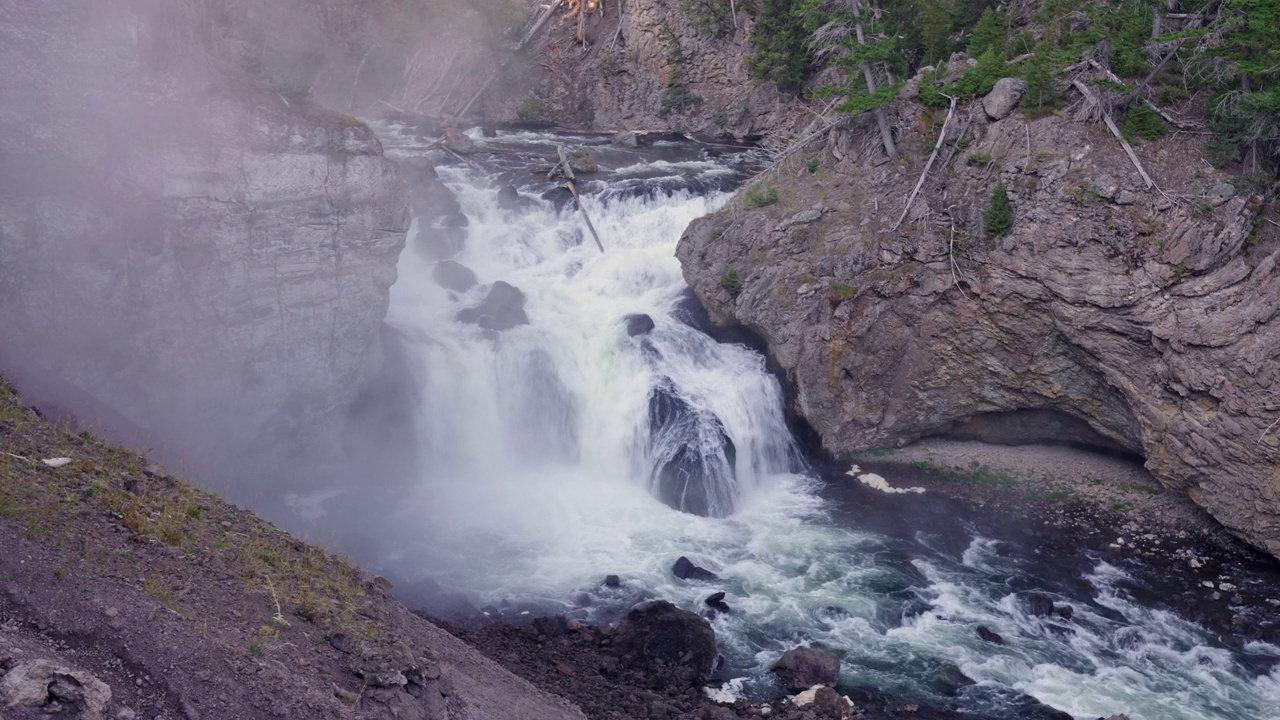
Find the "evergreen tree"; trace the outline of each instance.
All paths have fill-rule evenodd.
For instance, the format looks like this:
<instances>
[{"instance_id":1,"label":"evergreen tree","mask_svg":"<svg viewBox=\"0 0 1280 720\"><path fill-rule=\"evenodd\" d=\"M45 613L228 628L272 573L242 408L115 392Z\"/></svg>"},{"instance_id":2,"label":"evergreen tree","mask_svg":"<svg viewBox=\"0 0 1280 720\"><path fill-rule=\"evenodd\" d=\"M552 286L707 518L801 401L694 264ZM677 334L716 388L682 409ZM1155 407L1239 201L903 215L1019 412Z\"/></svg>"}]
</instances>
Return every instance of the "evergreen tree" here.
<instances>
[{"instance_id":1,"label":"evergreen tree","mask_svg":"<svg viewBox=\"0 0 1280 720\"><path fill-rule=\"evenodd\" d=\"M989 237L998 238L1005 236L1012 230L1012 207L1005 187L1002 182L998 182L988 202L984 212L984 228Z\"/></svg>"},{"instance_id":2,"label":"evergreen tree","mask_svg":"<svg viewBox=\"0 0 1280 720\"><path fill-rule=\"evenodd\" d=\"M1004 22L998 18L991 8L986 8L971 34L967 52L970 57L979 57L991 48L1002 54L1004 50L1006 35Z\"/></svg>"}]
</instances>

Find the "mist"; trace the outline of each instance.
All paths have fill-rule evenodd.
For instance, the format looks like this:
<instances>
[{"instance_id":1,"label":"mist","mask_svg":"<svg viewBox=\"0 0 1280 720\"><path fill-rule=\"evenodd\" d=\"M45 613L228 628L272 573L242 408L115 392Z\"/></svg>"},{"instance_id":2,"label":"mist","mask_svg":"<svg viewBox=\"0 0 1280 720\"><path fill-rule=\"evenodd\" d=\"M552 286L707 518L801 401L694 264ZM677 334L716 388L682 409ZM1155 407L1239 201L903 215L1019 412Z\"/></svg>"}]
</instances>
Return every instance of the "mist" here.
<instances>
[{"instance_id":1,"label":"mist","mask_svg":"<svg viewBox=\"0 0 1280 720\"><path fill-rule=\"evenodd\" d=\"M146 451L158 467L306 531L306 518L281 499L339 482L389 486L415 475L418 457L404 428L406 415L394 334L383 323L410 219L403 184L370 128L352 115L374 117L385 104L453 108L495 63L495 49L523 10L518 4L440 1L164 0L56 1L0 5L0 229L0 368L44 414Z\"/></svg>"}]
</instances>

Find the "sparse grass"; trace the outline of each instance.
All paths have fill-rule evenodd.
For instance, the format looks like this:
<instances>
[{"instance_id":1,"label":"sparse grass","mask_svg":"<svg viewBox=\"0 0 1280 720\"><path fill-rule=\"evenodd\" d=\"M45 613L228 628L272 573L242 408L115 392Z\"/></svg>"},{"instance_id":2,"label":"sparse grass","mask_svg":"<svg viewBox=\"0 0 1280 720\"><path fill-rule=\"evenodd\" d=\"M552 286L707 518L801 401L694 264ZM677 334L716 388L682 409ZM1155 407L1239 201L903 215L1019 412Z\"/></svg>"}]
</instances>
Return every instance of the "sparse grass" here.
<instances>
[{"instance_id":1,"label":"sparse grass","mask_svg":"<svg viewBox=\"0 0 1280 720\"><path fill-rule=\"evenodd\" d=\"M1126 490L1140 492L1155 495L1161 493L1160 489L1140 483L1126 481L1118 484L1117 487Z\"/></svg>"},{"instance_id":2,"label":"sparse grass","mask_svg":"<svg viewBox=\"0 0 1280 720\"><path fill-rule=\"evenodd\" d=\"M743 204L750 208L759 208L774 204L779 201L778 191L775 186L758 183L751 186L744 191L743 198Z\"/></svg>"},{"instance_id":3,"label":"sparse grass","mask_svg":"<svg viewBox=\"0 0 1280 720\"><path fill-rule=\"evenodd\" d=\"M928 461L922 460L914 462L915 467L919 468L929 475L942 480L971 483L986 486L1013 487L1020 483L1016 478L995 470L984 464L972 461L969 466L956 465L949 468L936 465Z\"/></svg>"},{"instance_id":4,"label":"sparse grass","mask_svg":"<svg viewBox=\"0 0 1280 720\"><path fill-rule=\"evenodd\" d=\"M740 293L742 289L742 282L737 272L736 268L727 268L723 274L719 284L723 288L729 292L733 297L737 297Z\"/></svg>"},{"instance_id":5,"label":"sparse grass","mask_svg":"<svg viewBox=\"0 0 1280 720\"><path fill-rule=\"evenodd\" d=\"M176 589L198 581L198 567L216 555L228 574L244 579L247 593L263 596L281 620L289 612L314 624L319 632L331 629L352 633L374 632L371 621L356 614L365 592L362 576L344 559L297 540L266 523L176 479L150 471L144 455L109 445L91 435L48 424L24 406L12 387L0 377L0 522L15 520L29 540L72 548L83 542L85 525L105 518L134 534L176 549L201 562L175 565L161 573L153 571L143 579L142 590L173 609ZM85 561L136 574L140 555L149 556L149 542L137 546L95 553ZM71 457L74 462L58 468L45 467L39 460L56 456Z\"/></svg>"}]
</instances>

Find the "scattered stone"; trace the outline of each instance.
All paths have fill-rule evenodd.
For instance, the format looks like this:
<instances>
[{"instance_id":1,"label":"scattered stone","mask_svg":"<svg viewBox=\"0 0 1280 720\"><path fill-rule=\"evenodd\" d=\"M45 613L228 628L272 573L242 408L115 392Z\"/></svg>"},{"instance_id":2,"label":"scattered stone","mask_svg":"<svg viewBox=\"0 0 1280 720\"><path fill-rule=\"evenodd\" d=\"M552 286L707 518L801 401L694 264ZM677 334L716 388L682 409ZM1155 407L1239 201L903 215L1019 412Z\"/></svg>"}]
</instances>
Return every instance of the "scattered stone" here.
<instances>
[{"instance_id":1,"label":"scattered stone","mask_svg":"<svg viewBox=\"0 0 1280 720\"><path fill-rule=\"evenodd\" d=\"M713 581L718 579L718 575L694 564L685 556L681 556L672 566L672 573L677 579L687 580Z\"/></svg>"},{"instance_id":2,"label":"scattered stone","mask_svg":"<svg viewBox=\"0 0 1280 720\"><path fill-rule=\"evenodd\" d=\"M994 121L1002 120L1010 114L1018 104L1026 90L1026 82L1018 78L1003 78L996 83L991 92L984 97L982 103L984 111L988 118Z\"/></svg>"},{"instance_id":3,"label":"scattered stone","mask_svg":"<svg viewBox=\"0 0 1280 720\"><path fill-rule=\"evenodd\" d=\"M620 587L621 584L619 575L610 574L612 575L607 575L603 583L605 587L615 588Z\"/></svg>"},{"instance_id":4,"label":"scattered stone","mask_svg":"<svg viewBox=\"0 0 1280 720\"><path fill-rule=\"evenodd\" d=\"M628 336L633 337L646 334L653 330L655 326L653 319L648 314L627 314L624 319Z\"/></svg>"},{"instance_id":5,"label":"scattered stone","mask_svg":"<svg viewBox=\"0 0 1280 720\"><path fill-rule=\"evenodd\" d=\"M810 224L819 220L822 216L822 211L815 208L797 213L780 222L776 227L776 232L783 232L795 226L800 225Z\"/></svg>"},{"instance_id":6,"label":"scattered stone","mask_svg":"<svg viewBox=\"0 0 1280 720\"><path fill-rule=\"evenodd\" d=\"M801 648L788 649L771 669L785 688L791 691L799 691L817 685L833 685L838 678L840 669L840 657L833 653L822 648Z\"/></svg>"},{"instance_id":7,"label":"scattered stone","mask_svg":"<svg viewBox=\"0 0 1280 720\"><path fill-rule=\"evenodd\" d=\"M997 633L984 626L977 626L977 635L984 641L995 644L1004 644L1004 639Z\"/></svg>"},{"instance_id":8,"label":"scattered stone","mask_svg":"<svg viewBox=\"0 0 1280 720\"><path fill-rule=\"evenodd\" d=\"M464 265L452 260L444 260L437 263L432 271L432 278L441 287L461 293L473 287L478 283L475 273Z\"/></svg>"}]
</instances>

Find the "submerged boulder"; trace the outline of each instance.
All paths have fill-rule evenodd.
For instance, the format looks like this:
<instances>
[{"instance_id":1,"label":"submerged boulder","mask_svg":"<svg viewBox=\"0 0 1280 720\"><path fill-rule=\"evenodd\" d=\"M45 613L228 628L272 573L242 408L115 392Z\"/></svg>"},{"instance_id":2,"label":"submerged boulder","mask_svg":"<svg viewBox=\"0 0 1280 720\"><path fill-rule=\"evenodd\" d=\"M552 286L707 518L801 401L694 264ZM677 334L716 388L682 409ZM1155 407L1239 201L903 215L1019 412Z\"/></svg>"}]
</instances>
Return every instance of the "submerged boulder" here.
<instances>
[{"instance_id":1,"label":"submerged boulder","mask_svg":"<svg viewBox=\"0 0 1280 720\"><path fill-rule=\"evenodd\" d=\"M672 508L700 516L723 517L732 512L736 493L736 448L719 419L708 411L696 408L678 394L669 382L663 382L651 391L649 402L649 446L652 463L650 475L650 490L660 500Z\"/></svg>"},{"instance_id":2,"label":"submerged boulder","mask_svg":"<svg viewBox=\"0 0 1280 720\"><path fill-rule=\"evenodd\" d=\"M529 321L524 309L525 297L519 289L503 281L496 281L491 287L484 300L474 307L462 310L457 315L457 320L477 325L487 330L504 331L522 325L526 325Z\"/></svg>"},{"instance_id":3,"label":"submerged boulder","mask_svg":"<svg viewBox=\"0 0 1280 720\"><path fill-rule=\"evenodd\" d=\"M666 686L687 687L708 680L717 666L719 655L715 634L707 620L695 614L678 608L666 601L652 601L640 605L631 610L619 625L614 635L613 643L624 663L645 673L649 679Z\"/></svg>"},{"instance_id":4,"label":"submerged boulder","mask_svg":"<svg viewBox=\"0 0 1280 720\"><path fill-rule=\"evenodd\" d=\"M457 292L464 292L477 284L477 279L475 273L464 265L452 260L445 260L436 264L432 272L432 278L439 285L447 289Z\"/></svg>"},{"instance_id":5,"label":"submerged boulder","mask_svg":"<svg viewBox=\"0 0 1280 720\"><path fill-rule=\"evenodd\" d=\"M673 564L672 573L676 578L684 580L697 580L710 581L719 579L717 574L692 563L687 557L682 556Z\"/></svg>"},{"instance_id":6,"label":"submerged boulder","mask_svg":"<svg viewBox=\"0 0 1280 720\"><path fill-rule=\"evenodd\" d=\"M628 336L631 337L647 334L655 328L655 324L652 318L646 314L628 314L624 319Z\"/></svg>"},{"instance_id":7,"label":"submerged boulder","mask_svg":"<svg viewBox=\"0 0 1280 720\"><path fill-rule=\"evenodd\" d=\"M802 648L788 649L771 669L781 684L788 690L793 692L808 689L815 685L834 685L838 678L841 664L839 656L829 651L817 648Z\"/></svg>"}]
</instances>

